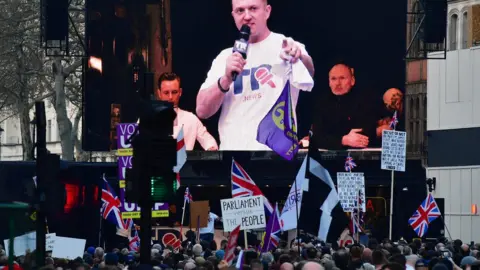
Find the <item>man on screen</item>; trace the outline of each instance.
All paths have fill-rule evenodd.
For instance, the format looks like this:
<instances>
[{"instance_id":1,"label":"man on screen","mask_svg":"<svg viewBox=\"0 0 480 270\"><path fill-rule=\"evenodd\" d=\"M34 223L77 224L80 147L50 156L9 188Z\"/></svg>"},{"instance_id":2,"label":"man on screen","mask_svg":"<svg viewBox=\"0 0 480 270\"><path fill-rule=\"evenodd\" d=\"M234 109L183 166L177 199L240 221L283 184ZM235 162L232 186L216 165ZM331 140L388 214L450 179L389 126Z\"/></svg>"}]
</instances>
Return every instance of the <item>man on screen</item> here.
<instances>
[{"instance_id":1,"label":"man on screen","mask_svg":"<svg viewBox=\"0 0 480 270\"><path fill-rule=\"evenodd\" d=\"M272 66L281 63L282 59L294 63L300 60L312 76L314 69L312 59L305 49L304 45L280 34L271 32L266 24L270 16L271 7L266 0L232 0L232 15L237 28L241 29L242 25L248 25L251 30L246 60L238 52L232 53L232 48L225 49L215 58L205 81L202 85L198 94L196 111L198 116L205 119L211 117L222 107L221 113L218 125L221 144L219 150L271 150L266 146L256 141L258 125L265 116L279 97L286 82L285 78L272 74ZM292 86L291 91L293 105L295 109L300 90ZM237 80L233 80L232 72L238 73Z\"/></svg>"},{"instance_id":2,"label":"man on screen","mask_svg":"<svg viewBox=\"0 0 480 270\"><path fill-rule=\"evenodd\" d=\"M182 89L180 86L181 80L179 76L174 73L163 73L158 80L158 88L156 92L156 95L159 100L165 101L173 103L177 116L174 122L174 137L176 138L182 126L183 126L184 138L186 150L193 150L196 139L204 149L210 151L218 150L218 146L215 140L211 134L209 134L205 127L197 117L193 113L183 110L178 107L179 100L182 94Z\"/></svg>"},{"instance_id":3,"label":"man on screen","mask_svg":"<svg viewBox=\"0 0 480 270\"><path fill-rule=\"evenodd\" d=\"M373 102L363 102L366 100L365 93L361 93L358 89L354 88L355 84L355 80L354 69L344 63L340 63L333 66L329 73L329 83L330 91L322 95L315 107L313 116L314 120L312 127L313 136L310 143L313 148L321 149L336 150L356 148L366 148L370 146L376 135L376 122L374 116Z\"/></svg>"}]
</instances>

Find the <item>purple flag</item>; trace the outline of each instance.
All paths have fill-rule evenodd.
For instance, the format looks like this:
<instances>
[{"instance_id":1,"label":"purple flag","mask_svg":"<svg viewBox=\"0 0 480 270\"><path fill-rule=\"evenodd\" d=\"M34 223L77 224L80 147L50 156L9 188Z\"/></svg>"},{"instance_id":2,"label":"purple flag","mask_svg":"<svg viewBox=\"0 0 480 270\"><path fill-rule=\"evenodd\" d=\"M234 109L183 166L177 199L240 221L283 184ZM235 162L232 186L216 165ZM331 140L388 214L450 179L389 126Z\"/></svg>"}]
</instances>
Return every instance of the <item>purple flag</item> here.
<instances>
[{"instance_id":1,"label":"purple flag","mask_svg":"<svg viewBox=\"0 0 480 270\"><path fill-rule=\"evenodd\" d=\"M290 95L290 82L287 81L280 96L268 113L259 124L257 134L257 141L269 147L279 155L288 160L292 160L298 151L299 149L299 144L292 103Z\"/></svg>"},{"instance_id":2,"label":"purple flag","mask_svg":"<svg viewBox=\"0 0 480 270\"><path fill-rule=\"evenodd\" d=\"M277 202L275 212L270 218L267 224L266 229L266 233L264 237L264 244L263 244L261 252L264 253L264 252L268 252L274 248L278 247L278 246L280 239L278 235L281 231L281 227L279 221L278 204Z\"/></svg>"}]
</instances>

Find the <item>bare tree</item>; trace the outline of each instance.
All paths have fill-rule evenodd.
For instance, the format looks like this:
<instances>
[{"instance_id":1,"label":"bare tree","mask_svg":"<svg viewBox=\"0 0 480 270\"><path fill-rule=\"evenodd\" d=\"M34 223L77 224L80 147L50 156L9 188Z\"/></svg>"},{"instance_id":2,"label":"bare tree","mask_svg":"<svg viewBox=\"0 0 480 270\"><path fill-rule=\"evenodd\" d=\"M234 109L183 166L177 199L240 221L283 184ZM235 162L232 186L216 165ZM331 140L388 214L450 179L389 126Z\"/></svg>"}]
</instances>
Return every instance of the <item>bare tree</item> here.
<instances>
[{"instance_id":1,"label":"bare tree","mask_svg":"<svg viewBox=\"0 0 480 270\"><path fill-rule=\"evenodd\" d=\"M18 0L0 0L0 27L2 30L0 33L0 79L0 96L2 99L0 103L4 113L7 117L16 116L20 119L20 125L23 149L23 156L24 160L33 160L33 150L32 138L30 132L30 112L34 104L34 100L41 100L54 94L43 87L42 78L45 74L43 69L45 61L45 57L39 51L39 30L38 28L39 20L38 12L40 8L38 1Z\"/></svg>"},{"instance_id":2,"label":"bare tree","mask_svg":"<svg viewBox=\"0 0 480 270\"><path fill-rule=\"evenodd\" d=\"M35 101L50 98L56 111L56 119L62 147L62 160L74 160L75 147L81 158L81 142L78 134L81 117L81 68L83 51L84 15L84 0L75 1L70 8L70 29L69 48L72 56L65 55L59 50L55 50L52 56L47 56L40 43L40 0L0 0L0 27L7 30L0 32L0 109L6 118L13 116L19 117L20 121L24 160L33 160L32 141L30 130L30 112Z\"/></svg>"}]
</instances>

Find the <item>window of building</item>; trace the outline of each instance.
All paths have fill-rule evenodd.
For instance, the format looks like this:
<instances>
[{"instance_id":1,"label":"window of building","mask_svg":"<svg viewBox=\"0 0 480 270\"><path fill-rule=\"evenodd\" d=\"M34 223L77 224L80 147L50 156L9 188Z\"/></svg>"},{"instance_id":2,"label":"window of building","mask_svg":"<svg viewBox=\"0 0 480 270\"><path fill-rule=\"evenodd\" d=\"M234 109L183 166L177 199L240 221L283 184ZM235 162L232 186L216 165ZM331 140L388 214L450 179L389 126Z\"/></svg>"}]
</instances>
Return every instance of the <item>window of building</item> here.
<instances>
[{"instance_id":1,"label":"window of building","mask_svg":"<svg viewBox=\"0 0 480 270\"><path fill-rule=\"evenodd\" d=\"M106 162L106 160L107 162L106 157L101 157L101 162Z\"/></svg>"},{"instance_id":2,"label":"window of building","mask_svg":"<svg viewBox=\"0 0 480 270\"><path fill-rule=\"evenodd\" d=\"M450 18L449 31L449 49L452 50L456 50L457 48L457 38L458 16L457 14L453 14Z\"/></svg>"},{"instance_id":3,"label":"window of building","mask_svg":"<svg viewBox=\"0 0 480 270\"><path fill-rule=\"evenodd\" d=\"M464 49L468 47L468 13L466 12L463 13L462 24L462 48Z\"/></svg>"}]
</instances>

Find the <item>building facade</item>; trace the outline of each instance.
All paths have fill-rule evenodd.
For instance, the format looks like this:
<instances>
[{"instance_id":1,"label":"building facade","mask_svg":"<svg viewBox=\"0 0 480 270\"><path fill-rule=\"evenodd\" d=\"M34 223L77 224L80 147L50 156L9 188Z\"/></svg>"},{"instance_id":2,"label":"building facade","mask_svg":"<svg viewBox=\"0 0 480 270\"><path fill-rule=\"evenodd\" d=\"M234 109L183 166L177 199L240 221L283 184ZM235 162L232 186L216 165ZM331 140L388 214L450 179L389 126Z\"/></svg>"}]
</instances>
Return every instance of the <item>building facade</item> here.
<instances>
[{"instance_id":1,"label":"building facade","mask_svg":"<svg viewBox=\"0 0 480 270\"><path fill-rule=\"evenodd\" d=\"M22 137L20 126L20 122L18 117L11 117L1 122L0 127L4 130L0 135L0 161L19 161L23 160L23 152ZM50 101L46 100L45 102L46 118L46 133L47 149L52 153L61 155L62 151L59 132L56 117L55 109ZM96 162L108 162L116 160L115 156L110 153L92 152L90 155L89 161ZM67 105L68 113L71 117L72 122L77 109L71 105ZM33 122L31 123L30 130L31 136L35 136L36 132ZM34 110L31 111L31 119L34 119ZM79 137L81 134L81 124L79 130ZM36 138L31 140L35 143Z\"/></svg>"},{"instance_id":2,"label":"building facade","mask_svg":"<svg viewBox=\"0 0 480 270\"><path fill-rule=\"evenodd\" d=\"M480 203L480 144L480 75L480 19L480 1L449 1L448 11L447 54L446 60L428 60L427 93L427 109L428 161L427 176L436 180L435 190L432 192L436 198L445 198L445 224L453 239L478 242L480 238L480 233L477 229L480 225L480 217L471 209Z\"/></svg>"}]
</instances>

